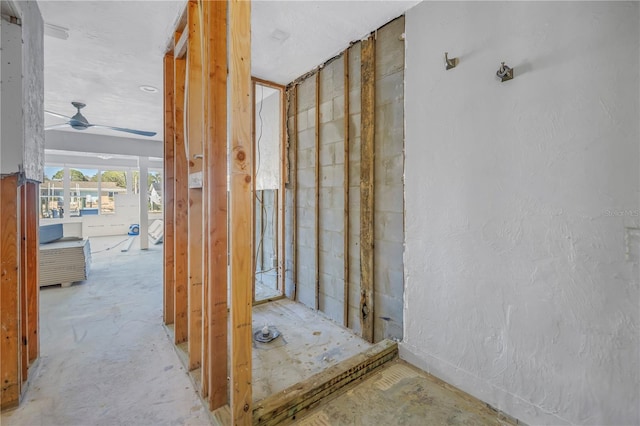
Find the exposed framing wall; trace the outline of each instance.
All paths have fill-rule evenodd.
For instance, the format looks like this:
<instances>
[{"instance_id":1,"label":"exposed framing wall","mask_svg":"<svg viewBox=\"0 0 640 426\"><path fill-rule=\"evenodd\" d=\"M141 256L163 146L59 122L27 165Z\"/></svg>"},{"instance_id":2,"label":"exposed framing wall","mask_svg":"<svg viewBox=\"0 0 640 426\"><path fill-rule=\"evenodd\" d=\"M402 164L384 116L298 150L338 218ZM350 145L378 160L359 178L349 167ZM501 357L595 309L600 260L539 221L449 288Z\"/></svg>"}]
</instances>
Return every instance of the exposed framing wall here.
<instances>
[{"instance_id":1,"label":"exposed framing wall","mask_svg":"<svg viewBox=\"0 0 640 426\"><path fill-rule=\"evenodd\" d=\"M29 369L37 361L39 354L39 337L38 314L39 293L38 276L39 241L38 232L38 183L26 182L20 185L18 175L12 175L0 179L0 222L2 226L0 230L0 261L1 265L0 286L0 408L4 409L18 406L29 377Z\"/></svg>"},{"instance_id":2,"label":"exposed framing wall","mask_svg":"<svg viewBox=\"0 0 640 426\"><path fill-rule=\"evenodd\" d=\"M38 273L39 243L38 187L43 175L44 143L44 129L43 22L37 4L33 2L8 2L19 16L9 17L10 22L3 19L0 24L2 31L0 103L2 103L0 149L0 258L0 409L18 406L28 384L29 372L39 356L39 324L38 320L39 298Z\"/></svg>"},{"instance_id":3,"label":"exposed framing wall","mask_svg":"<svg viewBox=\"0 0 640 426\"><path fill-rule=\"evenodd\" d=\"M289 139L290 182L287 188L287 247L291 252L288 268L293 272L294 293L299 301L322 312L337 322L342 323L372 342L387 338L402 338L404 206L403 191L404 145L403 103L404 55L404 17L400 17L374 32L365 41L353 43L345 52L287 86L287 128Z\"/></svg>"},{"instance_id":4,"label":"exposed framing wall","mask_svg":"<svg viewBox=\"0 0 640 426\"><path fill-rule=\"evenodd\" d=\"M165 244L165 323L173 331L175 343L186 349L189 369L193 372L201 394L212 411L227 406L234 424L251 424L251 316L253 275L253 189L251 121L250 34L250 2L188 1L165 60L165 146L165 169L173 171L172 184L165 186L165 211L173 211L173 221L165 221L165 235L173 235L173 244ZM227 313L227 292L229 280L231 284L229 315ZM227 171L230 175L230 187L227 193ZM227 258L230 274L227 278Z\"/></svg>"}]
</instances>

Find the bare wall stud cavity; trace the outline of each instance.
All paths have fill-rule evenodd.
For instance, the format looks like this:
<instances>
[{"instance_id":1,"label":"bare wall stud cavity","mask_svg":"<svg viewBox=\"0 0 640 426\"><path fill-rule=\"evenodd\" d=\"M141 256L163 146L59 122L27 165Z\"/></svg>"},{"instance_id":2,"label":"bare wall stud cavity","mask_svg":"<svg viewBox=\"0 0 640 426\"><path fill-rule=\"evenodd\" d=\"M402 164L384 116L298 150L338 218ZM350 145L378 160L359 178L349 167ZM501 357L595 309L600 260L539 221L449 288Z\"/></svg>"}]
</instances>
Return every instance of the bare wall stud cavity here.
<instances>
[{"instance_id":1,"label":"bare wall stud cavity","mask_svg":"<svg viewBox=\"0 0 640 426\"><path fill-rule=\"evenodd\" d=\"M500 78L501 82L504 82L513 79L514 75L514 69L506 65L505 62L501 62L501 66L500 67L496 73L497 77Z\"/></svg>"},{"instance_id":2,"label":"bare wall stud cavity","mask_svg":"<svg viewBox=\"0 0 640 426\"><path fill-rule=\"evenodd\" d=\"M457 66L459 62L459 58L448 58L448 52L445 52L445 58L446 70L449 70L456 67Z\"/></svg>"}]
</instances>

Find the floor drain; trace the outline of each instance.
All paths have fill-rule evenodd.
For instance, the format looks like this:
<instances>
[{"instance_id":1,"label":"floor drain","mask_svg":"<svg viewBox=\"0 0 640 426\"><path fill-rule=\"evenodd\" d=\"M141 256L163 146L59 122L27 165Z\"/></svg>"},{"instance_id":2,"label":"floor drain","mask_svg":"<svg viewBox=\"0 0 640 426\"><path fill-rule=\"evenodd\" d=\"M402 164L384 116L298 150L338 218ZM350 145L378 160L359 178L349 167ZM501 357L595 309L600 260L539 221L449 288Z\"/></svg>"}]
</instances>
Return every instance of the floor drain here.
<instances>
[{"instance_id":1,"label":"floor drain","mask_svg":"<svg viewBox=\"0 0 640 426\"><path fill-rule=\"evenodd\" d=\"M254 341L262 343L268 343L280 336L280 332L274 327L265 326L254 333Z\"/></svg>"}]
</instances>

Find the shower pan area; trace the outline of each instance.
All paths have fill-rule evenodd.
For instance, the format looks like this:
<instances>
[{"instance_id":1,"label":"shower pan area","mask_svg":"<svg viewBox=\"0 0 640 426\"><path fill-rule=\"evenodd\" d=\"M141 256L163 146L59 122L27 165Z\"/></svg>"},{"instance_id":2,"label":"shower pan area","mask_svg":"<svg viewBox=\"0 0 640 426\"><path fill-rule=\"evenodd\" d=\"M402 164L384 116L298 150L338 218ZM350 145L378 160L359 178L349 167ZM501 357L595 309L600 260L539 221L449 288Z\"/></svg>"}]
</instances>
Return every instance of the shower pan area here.
<instances>
[{"instance_id":1,"label":"shower pan area","mask_svg":"<svg viewBox=\"0 0 640 426\"><path fill-rule=\"evenodd\" d=\"M254 77L245 59L250 55L250 40L232 27L246 24L245 6L241 3L188 2L164 61L165 85L165 142L164 323L196 387L215 419L237 423L273 424L294 419L329 395L358 381L398 356L397 341L402 338L403 257L403 144L404 17L392 21L363 40L346 45L343 51L292 82L282 84Z\"/></svg>"}]
</instances>

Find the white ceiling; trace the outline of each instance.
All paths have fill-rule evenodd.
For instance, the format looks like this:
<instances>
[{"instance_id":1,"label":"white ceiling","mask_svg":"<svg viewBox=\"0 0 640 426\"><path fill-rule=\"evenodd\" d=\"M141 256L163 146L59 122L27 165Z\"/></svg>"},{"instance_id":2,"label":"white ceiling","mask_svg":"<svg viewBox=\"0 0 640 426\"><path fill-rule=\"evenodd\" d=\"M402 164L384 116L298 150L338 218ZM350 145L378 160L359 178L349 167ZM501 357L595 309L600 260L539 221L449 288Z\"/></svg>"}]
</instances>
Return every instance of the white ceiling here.
<instances>
[{"instance_id":1,"label":"white ceiling","mask_svg":"<svg viewBox=\"0 0 640 426\"><path fill-rule=\"evenodd\" d=\"M185 0L171 1L40 1L39 5L45 22L68 29L68 38L64 40L45 35L45 109L71 116L75 111L69 102L78 101L88 103L82 114L92 123L154 131L158 133L153 139L162 140L163 119L162 72L162 60L168 40L185 4ZM254 76L279 83L286 84L340 52L352 41L359 39L402 13L419 1L257 1L252 4L252 72ZM128 133L91 129L83 132L116 136L133 137ZM156 93L145 93L138 88L142 85L152 85L160 90ZM46 125L58 124L64 120L46 114Z\"/></svg>"}]
</instances>

